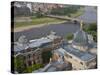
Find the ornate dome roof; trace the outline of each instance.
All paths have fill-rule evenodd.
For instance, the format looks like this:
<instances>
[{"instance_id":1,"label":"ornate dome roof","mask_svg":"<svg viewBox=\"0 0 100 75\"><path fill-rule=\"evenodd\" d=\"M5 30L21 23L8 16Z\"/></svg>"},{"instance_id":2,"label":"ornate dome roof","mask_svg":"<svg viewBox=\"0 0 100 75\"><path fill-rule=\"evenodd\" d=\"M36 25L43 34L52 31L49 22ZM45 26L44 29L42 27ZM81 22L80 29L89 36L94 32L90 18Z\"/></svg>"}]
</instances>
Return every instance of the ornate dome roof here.
<instances>
[{"instance_id":1,"label":"ornate dome roof","mask_svg":"<svg viewBox=\"0 0 100 75\"><path fill-rule=\"evenodd\" d=\"M74 34L74 38L72 43L75 45L83 46L87 46L88 44L88 34L82 30L83 25L81 20L80 26L80 30L79 30Z\"/></svg>"},{"instance_id":2,"label":"ornate dome roof","mask_svg":"<svg viewBox=\"0 0 100 75\"><path fill-rule=\"evenodd\" d=\"M18 42L21 44L27 44L28 42L28 38L27 40L26 36L23 35L19 37Z\"/></svg>"},{"instance_id":3,"label":"ornate dome roof","mask_svg":"<svg viewBox=\"0 0 100 75\"><path fill-rule=\"evenodd\" d=\"M77 31L74 35L74 38L72 43L75 45L83 46L87 46L88 44L88 34L82 30Z\"/></svg>"}]
</instances>

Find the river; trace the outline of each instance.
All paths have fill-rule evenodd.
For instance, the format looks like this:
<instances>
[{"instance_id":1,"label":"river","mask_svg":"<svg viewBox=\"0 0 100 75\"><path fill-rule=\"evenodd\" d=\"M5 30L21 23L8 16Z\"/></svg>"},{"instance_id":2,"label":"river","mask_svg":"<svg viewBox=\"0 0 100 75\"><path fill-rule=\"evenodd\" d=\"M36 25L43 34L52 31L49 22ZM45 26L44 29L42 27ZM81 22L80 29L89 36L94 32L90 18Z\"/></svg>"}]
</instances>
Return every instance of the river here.
<instances>
[{"instance_id":1,"label":"river","mask_svg":"<svg viewBox=\"0 0 100 75\"><path fill-rule=\"evenodd\" d=\"M84 21L82 22L88 23L92 23L97 22L97 12L95 8L90 6L86 7L85 6L84 12L81 16L77 17L79 19Z\"/></svg>"},{"instance_id":2,"label":"river","mask_svg":"<svg viewBox=\"0 0 100 75\"><path fill-rule=\"evenodd\" d=\"M67 22L66 23L58 24L54 24L46 26L45 26L38 28L31 28L31 29L19 32L15 32L14 35L14 41L18 41L17 40L21 35L25 35L28 39L31 39L43 37L49 34L51 30L52 31L55 31L57 34L58 35L65 37L67 37L65 36L69 33L75 33L80 27L80 25L79 24L75 24ZM76 18L83 20L85 23L90 23L98 21L97 20L97 15L96 11L94 7L86 6L85 9L84 13L80 16Z\"/></svg>"}]
</instances>

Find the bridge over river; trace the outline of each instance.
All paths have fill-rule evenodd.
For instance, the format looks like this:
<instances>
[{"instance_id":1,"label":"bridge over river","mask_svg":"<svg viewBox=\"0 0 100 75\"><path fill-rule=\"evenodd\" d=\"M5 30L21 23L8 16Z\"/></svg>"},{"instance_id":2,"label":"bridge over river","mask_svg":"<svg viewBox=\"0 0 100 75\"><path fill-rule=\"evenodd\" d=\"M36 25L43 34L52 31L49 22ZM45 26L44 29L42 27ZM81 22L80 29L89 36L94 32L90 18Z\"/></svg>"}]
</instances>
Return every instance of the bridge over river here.
<instances>
[{"instance_id":1,"label":"bridge over river","mask_svg":"<svg viewBox=\"0 0 100 75\"><path fill-rule=\"evenodd\" d=\"M48 17L60 19L72 22L74 23L82 21L80 19L68 17L69 16L62 16L50 15L44 15Z\"/></svg>"}]
</instances>

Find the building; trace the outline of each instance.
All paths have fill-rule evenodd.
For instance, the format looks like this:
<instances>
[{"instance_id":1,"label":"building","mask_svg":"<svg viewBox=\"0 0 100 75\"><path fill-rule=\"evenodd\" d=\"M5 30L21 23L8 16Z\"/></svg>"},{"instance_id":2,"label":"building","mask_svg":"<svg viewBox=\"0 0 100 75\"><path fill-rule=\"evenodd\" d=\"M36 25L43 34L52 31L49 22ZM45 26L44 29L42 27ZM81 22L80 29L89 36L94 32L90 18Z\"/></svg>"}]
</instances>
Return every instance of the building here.
<instances>
[{"instance_id":1,"label":"building","mask_svg":"<svg viewBox=\"0 0 100 75\"><path fill-rule=\"evenodd\" d=\"M50 35L48 35L45 37L43 37L39 39L31 40L27 40L25 36L21 36L18 41L19 42L15 42L14 47L15 56L14 54L15 58L16 57L20 55L26 56L25 57L25 63L27 66L31 66L30 65L39 63L40 64L44 64L43 61L45 59L42 59L42 53L46 51L51 51L52 53L52 55L48 63L49 64L44 65L44 67L34 71L32 72L46 72L59 71L74 70L78 70L95 69L97 66L97 44L93 41L93 37L85 32L83 31L82 27L83 25L81 21L81 24L79 25L81 25L79 30L75 33L74 32L74 37L71 43L70 44L65 41L66 40L61 37L56 35L56 33L51 31Z\"/></svg>"},{"instance_id":2,"label":"building","mask_svg":"<svg viewBox=\"0 0 100 75\"><path fill-rule=\"evenodd\" d=\"M61 71L71 70L72 69L72 65L64 60L63 56L65 55L63 54L62 53L62 48L58 48L60 49L57 49L51 52L53 53L53 54L51 58L50 57L50 62L43 68L41 68L37 70L33 71L34 72L48 72Z\"/></svg>"},{"instance_id":3,"label":"building","mask_svg":"<svg viewBox=\"0 0 100 75\"><path fill-rule=\"evenodd\" d=\"M74 38L71 44L66 45L66 44L61 46L63 47L57 50L55 50L57 54L58 53L62 58L63 56L63 59L67 62L71 63L72 64L72 68L75 69L79 70L80 69L92 69L96 68L97 62L97 57L96 59L97 55L97 50L96 43L93 41L93 37L92 36L87 34L87 33L83 31L82 27L82 23L81 21L81 26L79 30L74 34Z\"/></svg>"},{"instance_id":4,"label":"building","mask_svg":"<svg viewBox=\"0 0 100 75\"><path fill-rule=\"evenodd\" d=\"M52 51L52 55L53 54L51 58L50 59L49 65L48 63L44 68L34 71L32 72L45 72L58 71L73 70L71 69L76 70L82 70L91 69L95 69L97 66L97 51L96 51L97 49L96 44L93 40L93 37L85 32L83 31L82 27L82 23L81 21L81 26L79 30L74 34L74 38L71 44L66 43L62 42L62 46L61 44L60 48L58 48Z\"/></svg>"},{"instance_id":5,"label":"building","mask_svg":"<svg viewBox=\"0 0 100 75\"><path fill-rule=\"evenodd\" d=\"M14 42L14 50L11 51L14 51L14 57L16 57L20 55L24 56L25 60L24 58L26 66L29 66L33 64L43 64L42 53L47 51L51 51L59 47L62 41L62 38L58 36L56 36L55 32L51 32L50 35L49 35L45 37L43 37L39 39L29 40L25 38L27 37L23 36L19 37L18 41L16 42Z\"/></svg>"},{"instance_id":6,"label":"building","mask_svg":"<svg viewBox=\"0 0 100 75\"><path fill-rule=\"evenodd\" d=\"M16 2L12 2L11 8L12 10L12 14L13 12L15 17L24 16L29 16L33 13L32 12L31 6L32 8L31 3L27 2L29 3L25 2L20 2L14 1Z\"/></svg>"},{"instance_id":7,"label":"building","mask_svg":"<svg viewBox=\"0 0 100 75\"><path fill-rule=\"evenodd\" d=\"M34 13L38 12L39 11L43 14L50 12L52 9L59 8L63 8L65 6L61 4L54 4L46 3L48 4L42 3L32 3L32 9Z\"/></svg>"}]
</instances>

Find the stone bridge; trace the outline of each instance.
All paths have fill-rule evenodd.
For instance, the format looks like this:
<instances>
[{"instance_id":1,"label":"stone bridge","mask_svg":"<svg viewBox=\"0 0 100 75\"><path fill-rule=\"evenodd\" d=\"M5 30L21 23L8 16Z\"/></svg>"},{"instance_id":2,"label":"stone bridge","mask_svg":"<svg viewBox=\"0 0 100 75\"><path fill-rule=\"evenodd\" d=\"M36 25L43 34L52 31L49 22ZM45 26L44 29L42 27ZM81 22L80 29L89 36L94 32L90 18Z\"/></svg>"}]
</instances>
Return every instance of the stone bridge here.
<instances>
[{"instance_id":1,"label":"stone bridge","mask_svg":"<svg viewBox=\"0 0 100 75\"><path fill-rule=\"evenodd\" d=\"M65 16L61 16L51 15L44 15L48 17L60 19L73 22L76 23L80 23L81 20L78 19Z\"/></svg>"}]
</instances>

